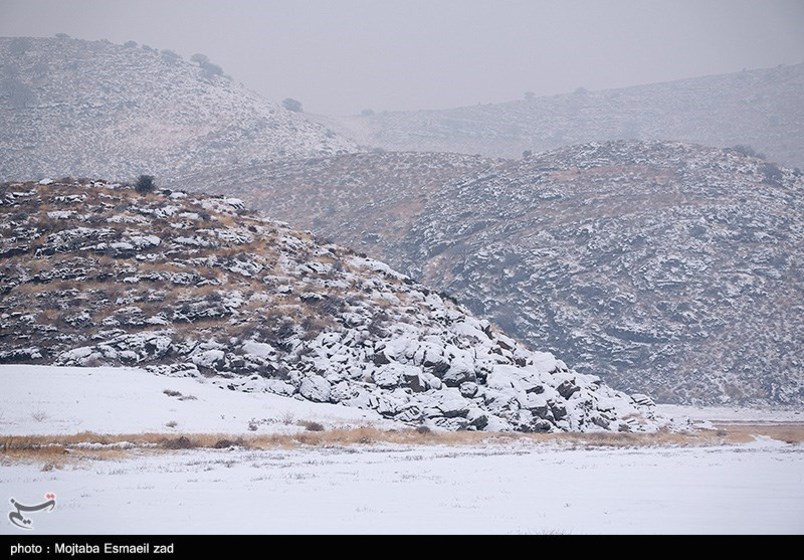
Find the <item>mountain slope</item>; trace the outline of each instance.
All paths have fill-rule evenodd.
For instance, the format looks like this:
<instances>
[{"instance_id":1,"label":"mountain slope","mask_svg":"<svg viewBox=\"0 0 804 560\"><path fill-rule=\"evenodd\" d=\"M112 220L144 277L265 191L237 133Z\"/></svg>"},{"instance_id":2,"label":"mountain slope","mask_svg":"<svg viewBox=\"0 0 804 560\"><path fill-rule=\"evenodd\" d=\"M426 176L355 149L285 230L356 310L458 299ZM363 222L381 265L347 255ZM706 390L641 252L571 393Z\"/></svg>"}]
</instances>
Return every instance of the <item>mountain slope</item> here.
<instances>
[{"instance_id":1,"label":"mountain slope","mask_svg":"<svg viewBox=\"0 0 804 560\"><path fill-rule=\"evenodd\" d=\"M214 173L203 173L178 179L174 184L188 190L198 190L199 185L214 184L218 192L229 193L248 200L250 207L261 210L263 214L280 219L296 226L319 231L356 250L383 256L384 260L394 259L398 266L405 262L406 253L401 250L405 237L431 196L448 182L481 173L500 162L496 160L458 154L402 152L371 152L298 160L285 160L261 165L239 167Z\"/></svg>"},{"instance_id":2,"label":"mountain slope","mask_svg":"<svg viewBox=\"0 0 804 560\"><path fill-rule=\"evenodd\" d=\"M0 111L4 125L0 131L0 179L64 176L102 176L129 179L143 173L155 175L164 183L179 175L222 166L261 162L278 158L355 151L354 144L297 115L263 100L226 78L218 67L207 62L191 63L168 51L63 38L0 38Z\"/></svg>"},{"instance_id":3,"label":"mountain slope","mask_svg":"<svg viewBox=\"0 0 804 560\"><path fill-rule=\"evenodd\" d=\"M640 139L647 140L674 140L722 147L749 145L781 164L804 168L804 64L748 71L619 89L589 92L579 89L576 93L444 110L376 113L372 115L348 117L313 117L334 130L363 144L393 150L444 151L500 157L520 157L525 150L539 152L592 141Z\"/></svg>"},{"instance_id":4,"label":"mountain slope","mask_svg":"<svg viewBox=\"0 0 804 560\"><path fill-rule=\"evenodd\" d=\"M5 184L0 189L0 270L2 277L0 308L0 361L86 365L144 365L164 374L213 377L230 390L263 391L375 410L387 417L414 423L426 422L449 428L534 431L595 429L632 430L655 428L649 398L629 397L604 386L597 377L577 374L550 354L529 351L499 331L383 264L245 212L239 200L164 192L139 195L131 188L104 184L45 183Z\"/></svg>"},{"instance_id":5,"label":"mountain slope","mask_svg":"<svg viewBox=\"0 0 804 560\"><path fill-rule=\"evenodd\" d=\"M614 386L651 392L662 400L680 402L772 402L792 404L804 403L804 356L799 342L804 339L804 252L804 213L801 176L763 161L713 149L669 143L615 143L572 148L501 167L490 175L445 188L432 202L407 241L418 250L412 262L426 262L418 276L461 297L474 311L493 318L509 332L559 352L583 371L601 374Z\"/></svg>"},{"instance_id":6,"label":"mountain slope","mask_svg":"<svg viewBox=\"0 0 804 560\"><path fill-rule=\"evenodd\" d=\"M315 161L316 188L305 188L306 174L253 175L248 182L230 182L227 192L248 198L271 215L338 240L359 240L361 230L370 235L365 250L426 283L458 297L474 312L491 318L508 332L531 345L550 348L583 372L602 376L609 383L624 390L646 392L670 403L804 403L804 359L799 341L804 340L804 317L802 178L798 173L735 152L676 143L616 142L573 147L518 161L487 162L437 186L411 189L420 199L407 215L357 231L375 209L359 204L328 207L328 199L342 199L341 164L336 158ZM374 154L359 157L372 170L375 192L393 192L397 200L411 198L395 178L408 155ZM276 193L275 184L292 184L310 212L304 213ZM358 184L358 194L371 188Z\"/></svg>"}]
</instances>

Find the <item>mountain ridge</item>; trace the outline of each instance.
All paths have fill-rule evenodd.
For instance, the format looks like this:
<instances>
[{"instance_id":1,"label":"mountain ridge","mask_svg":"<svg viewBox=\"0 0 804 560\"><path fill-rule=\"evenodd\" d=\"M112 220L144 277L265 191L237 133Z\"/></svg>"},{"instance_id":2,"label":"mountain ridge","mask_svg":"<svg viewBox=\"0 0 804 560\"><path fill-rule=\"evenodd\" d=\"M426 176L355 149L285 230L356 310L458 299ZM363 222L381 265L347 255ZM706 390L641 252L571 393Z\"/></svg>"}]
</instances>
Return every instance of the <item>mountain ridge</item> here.
<instances>
[{"instance_id":1,"label":"mountain ridge","mask_svg":"<svg viewBox=\"0 0 804 560\"><path fill-rule=\"evenodd\" d=\"M307 115L312 119L364 145L396 151L437 151L476 154L492 157L519 158L526 150L535 153L587 142L617 140L679 141L725 148L745 144L776 162L791 167L804 167L804 100L800 94L804 87L804 63L798 64L589 92L583 88L571 93L440 110L392 111L356 116L334 117Z\"/></svg>"},{"instance_id":2,"label":"mountain ridge","mask_svg":"<svg viewBox=\"0 0 804 560\"><path fill-rule=\"evenodd\" d=\"M0 132L0 179L103 176L125 181L142 174L156 175L165 185L174 177L206 169L285 158L356 151L356 145L326 129L253 94L224 75L222 69L200 56L186 62L172 51L67 38L16 38L0 38L0 111L6 124Z\"/></svg>"}]
</instances>

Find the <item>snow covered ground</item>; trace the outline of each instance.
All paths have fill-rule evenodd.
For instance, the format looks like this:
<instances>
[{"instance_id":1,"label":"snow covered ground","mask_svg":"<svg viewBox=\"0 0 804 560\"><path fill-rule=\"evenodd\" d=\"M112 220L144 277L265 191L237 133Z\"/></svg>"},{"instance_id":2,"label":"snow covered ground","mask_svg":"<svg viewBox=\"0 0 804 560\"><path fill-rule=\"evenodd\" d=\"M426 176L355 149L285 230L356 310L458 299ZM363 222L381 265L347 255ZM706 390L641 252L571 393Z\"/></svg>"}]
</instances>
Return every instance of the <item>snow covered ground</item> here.
<instances>
[{"instance_id":1,"label":"snow covered ground","mask_svg":"<svg viewBox=\"0 0 804 560\"><path fill-rule=\"evenodd\" d=\"M258 394L227 390L211 380L182 377L159 376L141 369L105 367L91 368L13 365L0 365L0 435L44 435L73 434L88 431L105 434L162 433L215 433L236 434L287 431L298 421L315 421L327 426L357 425L368 423L380 425L384 422L378 413L342 406L316 403L265 393ZM249 430L250 424L256 427L256 431Z\"/></svg>"},{"instance_id":2,"label":"snow covered ground","mask_svg":"<svg viewBox=\"0 0 804 560\"><path fill-rule=\"evenodd\" d=\"M194 450L158 454L142 452L121 460L90 461L43 473L36 465L6 464L0 467L0 486L6 495L21 501L39 502L47 491L56 493L58 505L53 512L30 514L36 533L465 533L585 534L596 533L804 533L804 446L763 441L745 446L712 448L572 449L532 444L484 447L408 447L310 448L263 451L235 450ZM0 533L20 533L4 519L0 526Z\"/></svg>"},{"instance_id":3,"label":"snow covered ground","mask_svg":"<svg viewBox=\"0 0 804 560\"><path fill-rule=\"evenodd\" d=\"M791 422L804 423L804 411L792 408L764 409L741 407L698 407L679 405L657 405L657 412L662 415L673 418L688 418L694 421L703 421L733 423L786 423Z\"/></svg>"},{"instance_id":4,"label":"snow covered ground","mask_svg":"<svg viewBox=\"0 0 804 560\"><path fill-rule=\"evenodd\" d=\"M747 444L727 446L610 448L516 440L501 443L421 446L382 444L255 449L124 450L114 455L68 459L59 466L43 468L43 460L0 455L0 500L9 510L0 512L0 534L22 534L8 519L11 498L28 505L41 503L48 492L56 495L57 508L28 514L34 533L80 534L95 533L516 533L533 534L648 533L804 533L804 446L762 438ZM327 425L382 425L374 414L345 407L309 403L274 395L237 393L189 378L160 377L141 370L116 368L52 368L36 366L0 366L0 435L73 434L83 431L124 434L212 432L250 435L248 424L257 419L259 433L302 429L288 419L321 421ZM165 390L196 398L165 395Z\"/></svg>"}]
</instances>

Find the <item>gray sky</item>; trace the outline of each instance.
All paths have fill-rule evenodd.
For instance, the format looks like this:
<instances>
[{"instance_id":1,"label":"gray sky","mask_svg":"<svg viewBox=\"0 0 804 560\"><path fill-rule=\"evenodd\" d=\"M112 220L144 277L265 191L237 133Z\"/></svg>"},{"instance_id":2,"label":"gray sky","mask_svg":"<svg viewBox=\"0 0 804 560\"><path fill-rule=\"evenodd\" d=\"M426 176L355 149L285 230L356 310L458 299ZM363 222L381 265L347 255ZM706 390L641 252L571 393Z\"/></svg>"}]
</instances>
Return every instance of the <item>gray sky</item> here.
<instances>
[{"instance_id":1,"label":"gray sky","mask_svg":"<svg viewBox=\"0 0 804 560\"><path fill-rule=\"evenodd\" d=\"M108 39L119 44L131 39L161 49L171 49L186 57L202 52L238 81L276 102L288 96L301 100L306 111L329 114L352 114L366 108L378 110L442 108L519 99L526 90L542 95L572 91L581 86L591 89L618 87L718 73L804 62L804 0L254 0L0 0L0 35L51 36L60 31L81 39Z\"/></svg>"}]
</instances>

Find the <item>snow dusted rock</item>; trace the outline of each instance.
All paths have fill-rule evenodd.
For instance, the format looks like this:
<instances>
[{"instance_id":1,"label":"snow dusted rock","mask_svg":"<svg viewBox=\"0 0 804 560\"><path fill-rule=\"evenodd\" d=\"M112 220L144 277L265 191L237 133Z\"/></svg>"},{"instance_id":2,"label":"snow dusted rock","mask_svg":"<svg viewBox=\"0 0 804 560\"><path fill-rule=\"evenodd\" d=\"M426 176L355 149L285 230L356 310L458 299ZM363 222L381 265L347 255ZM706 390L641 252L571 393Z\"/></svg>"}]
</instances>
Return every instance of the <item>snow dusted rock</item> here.
<instances>
[{"instance_id":1,"label":"snow dusted rock","mask_svg":"<svg viewBox=\"0 0 804 560\"><path fill-rule=\"evenodd\" d=\"M474 397L477 393L479 389L477 384L472 382L467 382L460 385L459 389L462 396L469 398Z\"/></svg>"},{"instance_id":2,"label":"snow dusted rock","mask_svg":"<svg viewBox=\"0 0 804 560\"><path fill-rule=\"evenodd\" d=\"M634 401L636 403L640 405L647 406L656 406L652 399L648 396L643 394L636 393L631 395L631 397Z\"/></svg>"},{"instance_id":3,"label":"snow dusted rock","mask_svg":"<svg viewBox=\"0 0 804 560\"><path fill-rule=\"evenodd\" d=\"M332 392L330 383L322 377L317 375L313 375L302 380L299 387L299 393L306 399L316 402L329 402Z\"/></svg>"},{"instance_id":4,"label":"snow dusted rock","mask_svg":"<svg viewBox=\"0 0 804 560\"><path fill-rule=\"evenodd\" d=\"M381 263L246 212L236 200L164 192L139 195L126 186L54 182L47 184L0 185L0 248L16 247L17 253L5 252L0 263L3 296L0 305L0 360L86 366L108 364L142 365L164 375L205 376L224 389L281 394L315 402L374 409L387 418L450 429L542 431L561 430L655 430L651 400L643 395L633 398L603 385L598 377L576 373L551 354L531 351L483 321ZM123 251L113 249L120 242L130 245Z\"/></svg>"},{"instance_id":5,"label":"snow dusted rock","mask_svg":"<svg viewBox=\"0 0 804 560\"><path fill-rule=\"evenodd\" d=\"M0 351L0 363L15 363L32 361L42 359L42 353L36 348L14 348L16 349Z\"/></svg>"}]
</instances>

